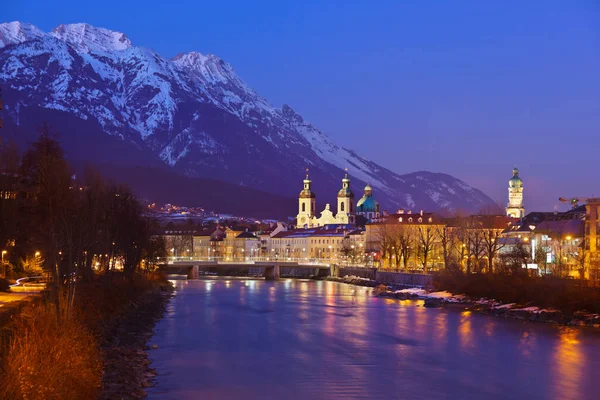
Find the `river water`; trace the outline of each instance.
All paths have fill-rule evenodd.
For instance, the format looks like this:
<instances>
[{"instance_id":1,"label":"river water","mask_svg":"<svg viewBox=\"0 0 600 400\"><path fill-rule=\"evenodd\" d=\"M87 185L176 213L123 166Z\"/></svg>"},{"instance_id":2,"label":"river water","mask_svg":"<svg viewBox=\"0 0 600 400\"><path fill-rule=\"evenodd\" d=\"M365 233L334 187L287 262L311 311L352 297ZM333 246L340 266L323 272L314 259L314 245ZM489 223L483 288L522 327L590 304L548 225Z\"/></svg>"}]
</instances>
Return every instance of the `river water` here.
<instances>
[{"instance_id":1,"label":"river water","mask_svg":"<svg viewBox=\"0 0 600 400\"><path fill-rule=\"evenodd\" d=\"M504 319L457 310L424 308L421 301L399 301L374 297L371 289L324 281L285 280L274 282L246 279L221 278L204 280L174 280L177 291L151 342L159 347L150 351L153 366L158 372L157 385L149 390L149 399L523 399L600 399L600 333L590 329L562 327Z\"/></svg>"}]
</instances>

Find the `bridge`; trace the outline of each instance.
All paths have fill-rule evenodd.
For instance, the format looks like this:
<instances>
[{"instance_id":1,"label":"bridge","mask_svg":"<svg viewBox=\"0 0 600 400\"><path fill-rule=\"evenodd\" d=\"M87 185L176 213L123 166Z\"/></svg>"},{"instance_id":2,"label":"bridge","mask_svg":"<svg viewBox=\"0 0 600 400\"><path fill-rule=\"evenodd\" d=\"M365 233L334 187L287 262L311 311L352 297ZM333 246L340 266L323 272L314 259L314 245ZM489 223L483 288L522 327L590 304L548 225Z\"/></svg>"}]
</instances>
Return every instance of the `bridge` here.
<instances>
[{"instance_id":1,"label":"bridge","mask_svg":"<svg viewBox=\"0 0 600 400\"><path fill-rule=\"evenodd\" d=\"M159 268L164 271L186 271L189 279L197 279L201 276L200 271L220 271L258 269L263 269L265 280L279 280L282 268L312 270L314 276L328 276L330 273L331 264L325 260L302 258L267 258L257 257L253 258L231 259L220 257L168 257L158 260Z\"/></svg>"}]
</instances>

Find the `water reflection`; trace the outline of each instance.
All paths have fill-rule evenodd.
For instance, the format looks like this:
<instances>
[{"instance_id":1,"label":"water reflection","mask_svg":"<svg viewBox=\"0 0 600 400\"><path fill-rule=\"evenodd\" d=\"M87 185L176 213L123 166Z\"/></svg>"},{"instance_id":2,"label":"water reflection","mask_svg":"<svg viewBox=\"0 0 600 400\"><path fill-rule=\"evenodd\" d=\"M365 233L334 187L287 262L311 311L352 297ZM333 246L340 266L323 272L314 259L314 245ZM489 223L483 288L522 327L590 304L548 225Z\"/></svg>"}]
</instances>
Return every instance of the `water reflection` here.
<instances>
[{"instance_id":1,"label":"water reflection","mask_svg":"<svg viewBox=\"0 0 600 400\"><path fill-rule=\"evenodd\" d=\"M460 345L463 350L467 350L474 346L473 339L473 333L471 327L471 311L463 311L460 316L459 335Z\"/></svg>"},{"instance_id":2,"label":"water reflection","mask_svg":"<svg viewBox=\"0 0 600 400\"><path fill-rule=\"evenodd\" d=\"M375 298L369 289L328 282L289 280L274 282L228 279L186 281L174 280L178 291L168 307L166 317L158 323L153 341L160 347L150 353L155 368L159 371L158 385L150 390L149 399L189 399L204 398L227 399L388 399L392 398L461 399L596 399L597 383L594 379L600 369L600 335L575 328L561 329L547 325L494 318L468 312L424 308L422 302Z\"/></svg>"},{"instance_id":3,"label":"water reflection","mask_svg":"<svg viewBox=\"0 0 600 400\"><path fill-rule=\"evenodd\" d=\"M563 328L560 333L558 342L554 353L555 379L561 383L557 387L556 399L574 399L581 398L581 381L583 377L582 370L586 364L585 356L582 351L579 339L581 332L578 328Z\"/></svg>"}]
</instances>

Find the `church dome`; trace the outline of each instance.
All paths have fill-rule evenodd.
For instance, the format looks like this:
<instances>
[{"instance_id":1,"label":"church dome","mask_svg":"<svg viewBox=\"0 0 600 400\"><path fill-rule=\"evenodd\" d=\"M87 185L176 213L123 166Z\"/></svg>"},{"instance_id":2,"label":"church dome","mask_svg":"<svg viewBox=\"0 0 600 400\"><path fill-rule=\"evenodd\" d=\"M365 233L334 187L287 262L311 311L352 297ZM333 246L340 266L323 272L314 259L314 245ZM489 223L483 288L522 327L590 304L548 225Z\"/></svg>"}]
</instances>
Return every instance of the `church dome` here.
<instances>
[{"instance_id":1,"label":"church dome","mask_svg":"<svg viewBox=\"0 0 600 400\"><path fill-rule=\"evenodd\" d=\"M339 197L337 198L352 198L355 196L350 188L350 181L347 172L342 180L342 187L339 191L337 196Z\"/></svg>"},{"instance_id":2,"label":"church dome","mask_svg":"<svg viewBox=\"0 0 600 400\"><path fill-rule=\"evenodd\" d=\"M377 212L378 204L379 203L375 201L372 196L364 196L358 201L357 205L357 209L362 212Z\"/></svg>"},{"instance_id":3,"label":"church dome","mask_svg":"<svg viewBox=\"0 0 600 400\"><path fill-rule=\"evenodd\" d=\"M315 194L313 193L311 189L311 185L312 181L309 178L308 173L303 181L304 187L302 191L300 192L299 197L302 198L316 198Z\"/></svg>"},{"instance_id":4,"label":"church dome","mask_svg":"<svg viewBox=\"0 0 600 400\"><path fill-rule=\"evenodd\" d=\"M513 176L509 181L509 186L512 188L518 188L522 187L523 183L520 177L518 176L519 170L515 167L513 170Z\"/></svg>"},{"instance_id":5,"label":"church dome","mask_svg":"<svg viewBox=\"0 0 600 400\"><path fill-rule=\"evenodd\" d=\"M372 189L370 185L366 185L364 190L364 194L362 198L358 200L357 207L357 211L362 212L379 212L379 203L373 198L372 193Z\"/></svg>"},{"instance_id":6,"label":"church dome","mask_svg":"<svg viewBox=\"0 0 600 400\"><path fill-rule=\"evenodd\" d=\"M338 193L338 197L342 198L343 197L354 197L354 195L350 188L342 188Z\"/></svg>"}]
</instances>

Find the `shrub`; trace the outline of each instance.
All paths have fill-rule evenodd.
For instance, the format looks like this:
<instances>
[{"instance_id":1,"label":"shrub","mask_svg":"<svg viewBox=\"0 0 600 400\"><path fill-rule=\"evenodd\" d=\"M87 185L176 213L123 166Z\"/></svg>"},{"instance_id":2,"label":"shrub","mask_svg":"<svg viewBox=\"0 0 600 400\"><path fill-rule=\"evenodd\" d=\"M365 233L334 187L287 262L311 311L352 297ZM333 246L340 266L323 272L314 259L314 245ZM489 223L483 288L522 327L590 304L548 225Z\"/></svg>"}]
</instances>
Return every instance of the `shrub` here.
<instances>
[{"instance_id":1,"label":"shrub","mask_svg":"<svg viewBox=\"0 0 600 400\"><path fill-rule=\"evenodd\" d=\"M101 384L102 369L101 356L93 336L82 323L73 318L63 319L58 323L53 308L48 305L33 306L13 323L10 342L4 360L4 369L0 375L0 398L13 399L71 399L75 400L96 398Z\"/></svg>"},{"instance_id":2,"label":"shrub","mask_svg":"<svg viewBox=\"0 0 600 400\"><path fill-rule=\"evenodd\" d=\"M3 291L8 291L10 288L9 282L6 279L0 278L0 292Z\"/></svg>"}]
</instances>

